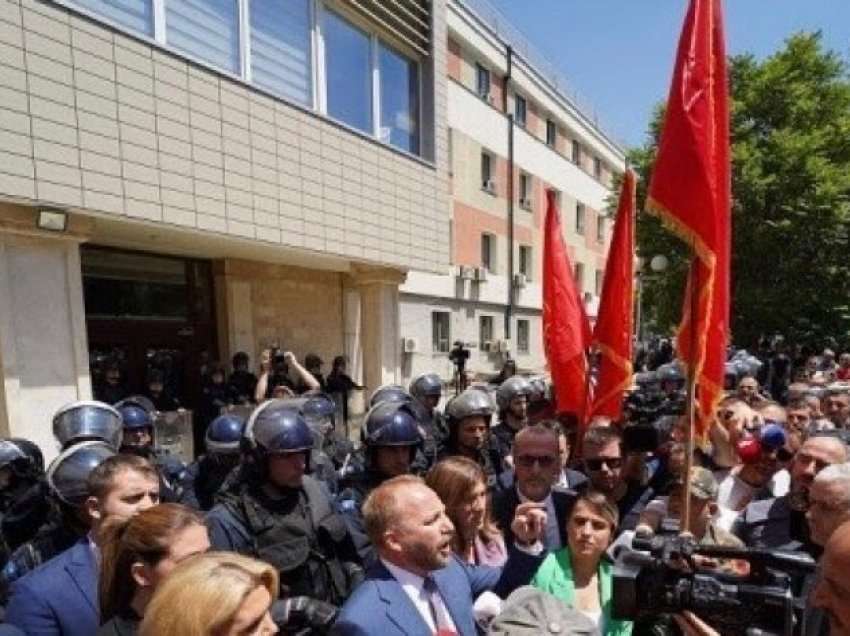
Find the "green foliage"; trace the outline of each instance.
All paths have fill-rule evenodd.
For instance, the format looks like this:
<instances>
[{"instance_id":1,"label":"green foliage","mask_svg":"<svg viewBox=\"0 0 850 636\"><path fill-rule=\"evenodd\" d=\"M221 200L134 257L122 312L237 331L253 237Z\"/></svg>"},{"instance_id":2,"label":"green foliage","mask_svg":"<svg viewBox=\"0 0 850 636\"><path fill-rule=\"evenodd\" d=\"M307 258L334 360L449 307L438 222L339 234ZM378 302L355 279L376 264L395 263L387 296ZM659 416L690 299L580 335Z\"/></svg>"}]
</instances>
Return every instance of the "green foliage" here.
<instances>
[{"instance_id":1,"label":"green foliage","mask_svg":"<svg viewBox=\"0 0 850 636\"><path fill-rule=\"evenodd\" d=\"M817 341L829 336L842 340L850 339L850 238L850 81L847 64L838 54L823 49L820 33L798 33L789 38L782 49L761 62L749 54L730 58L733 219L732 277L732 336L737 345L752 346L760 334L781 332L794 341ZM643 212L638 215L638 245L642 256L667 255L671 265L663 275L645 278L644 313L658 331L668 331L680 320L682 294L689 256L684 246L653 217ZM629 152L629 162L639 175L638 206L642 211L663 117L663 105L657 109L649 127L647 143Z\"/></svg>"}]
</instances>

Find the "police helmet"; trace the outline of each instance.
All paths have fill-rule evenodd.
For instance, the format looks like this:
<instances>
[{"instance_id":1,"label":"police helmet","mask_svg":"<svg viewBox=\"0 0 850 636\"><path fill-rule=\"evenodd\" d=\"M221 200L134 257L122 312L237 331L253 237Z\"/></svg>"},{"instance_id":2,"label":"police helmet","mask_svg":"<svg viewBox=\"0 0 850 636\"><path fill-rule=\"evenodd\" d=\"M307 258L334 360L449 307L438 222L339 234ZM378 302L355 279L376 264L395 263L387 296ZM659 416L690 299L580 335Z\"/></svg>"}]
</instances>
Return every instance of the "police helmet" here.
<instances>
[{"instance_id":1,"label":"police helmet","mask_svg":"<svg viewBox=\"0 0 850 636\"><path fill-rule=\"evenodd\" d=\"M254 449L269 453L285 453L309 451L314 447L314 437L304 417L283 400L279 399L273 399L265 402L252 413L246 425L245 436L248 442Z\"/></svg>"},{"instance_id":2,"label":"police helmet","mask_svg":"<svg viewBox=\"0 0 850 636\"><path fill-rule=\"evenodd\" d=\"M145 410L153 416L157 411L157 410L153 402L147 397L140 395L133 395L118 402L113 405L119 411L126 406L135 406Z\"/></svg>"},{"instance_id":3,"label":"police helmet","mask_svg":"<svg viewBox=\"0 0 850 636\"><path fill-rule=\"evenodd\" d=\"M523 396L530 397L533 391L532 385L525 377L519 376L512 376L504 381L497 389L496 397L498 406L501 411L507 410L512 400L518 397Z\"/></svg>"},{"instance_id":4,"label":"police helmet","mask_svg":"<svg viewBox=\"0 0 850 636\"><path fill-rule=\"evenodd\" d=\"M101 441L83 441L68 448L52 461L47 471L47 482L52 492L63 502L72 506L77 506L83 503L88 495L87 481L91 471L106 459L116 454L114 449L109 445Z\"/></svg>"},{"instance_id":5,"label":"police helmet","mask_svg":"<svg viewBox=\"0 0 850 636\"><path fill-rule=\"evenodd\" d=\"M531 390L530 399L537 401L542 401L547 399L548 389L546 379L538 376L530 379L529 382L531 386Z\"/></svg>"},{"instance_id":6,"label":"police helmet","mask_svg":"<svg viewBox=\"0 0 850 636\"><path fill-rule=\"evenodd\" d=\"M63 449L79 441L98 440L105 442L117 450L120 445L122 437L122 421L120 413L113 407L99 401L78 401L64 406L57 411L53 418L53 433Z\"/></svg>"},{"instance_id":7,"label":"police helmet","mask_svg":"<svg viewBox=\"0 0 850 636\"><path fill-rule=\"evenodd\" d=\"M442 382L439 376L434 373L425 373L418 376L412 380L409 386L409 392L411 396L418 400L423 401L427 397L433 397L440 398L442 395Z\"/></svg>"},{"instance_id":8,"label":"police helmet","mask_svg":"<svg viewBox=\"0 0 850 636\"><path fill-rule=\"evenodd\" d=\"M16 462L26 461L26 456L20 448L10 440L0 440L0 469L4 468Z\"/></svg>"},{"instance_id":9,"label":"police helmet","mask_svg":"<svg viewBox=\"0 0 850 636\"><path fill-rule=\"evenodd\" d=\"M369 404L370 408L379 403L387 401L396 402L406 402L412 400L411 396L402 386L396 385L384 385L375 390L370 397Z\"/></svg>"},{"instance_id":10,"label":"police helmet","mask_svg":"<svg viewBox=\"0 0 850 636\"><path fill-rule=\"evenodd\" d=\"M34 443L28 440L19 438L0 439L0 468L11 466L19 474L27 473L34 474L40 474L44 472L44 459L40 448Z\"/></svg>"},{"instance_id":11,"label":"police helmet","mask_svg":"<svg viewBox=\"0 0 850 636\"><path fill-rule=\"evenodd\" d=\"M681 383L685 380L684 374L680 366L677 362L671 362L659 366L656 370L656 376L659 382L672 381L672 382Z\"/></svg>"},{"instance_id":12,"label":"police helmet","mask_svg":"<svg viewBox=\"0 0 850 636\"><path fill-rule=\"evenodd\" d=\"M368 447L383 446L415 446L421 444L423 439L417 415L409 404L398 402L383 402L372 407L365 417L361 431L362 442Z\"/></svg>"},{"instance_id":13,"label":"police helmet","mask_svg":"<svg viewBox=\"0 0 850 636\"><path fill-rule=\"evenodd\" d=\"M336 403L328 396L324 394L315 394L294 398L284 398L280 400L280 408L288 408L301 415L314 434L314 441L319 449L323 445L325 437L329 435L334 427L334 419L336 412Z\"/></svg>"},{"instance_id":14,"label":"police helmet","mask_svg":"<svg viewBox=\"0 0 850 636\"><path fill-rule=\"evenodd\" d=\"M205 447L211 454L236 454L240 452L240 444L245 428L245 418L232 414L225 414L217 417L208 425L205 435Z\"/></svg>"},{"instance_id":15,"label":"police helmet","mask_svg":"<svg viewBox=\"0 0 850 636\"><path fill-rule=\"evenodd\" d=\"M450 401L447 406L446 412L452 422L458 422L468 417L475 416L483 416L489 420L495 411L495 407L492 399L488 393L476 388L471 388L464 391Z\"/></svg>"},{"instance_id":16,"label":"police helmet","mask_svg":"<svg viewBox=\"0 0 850 636\"><path fill-rule=\"evenodd\" d=\"M133 430L153 427L153 420L150 413L140 406L133 404L127 404L118 409L121 416L124 430Z\"/></svg>"}]
</instances>

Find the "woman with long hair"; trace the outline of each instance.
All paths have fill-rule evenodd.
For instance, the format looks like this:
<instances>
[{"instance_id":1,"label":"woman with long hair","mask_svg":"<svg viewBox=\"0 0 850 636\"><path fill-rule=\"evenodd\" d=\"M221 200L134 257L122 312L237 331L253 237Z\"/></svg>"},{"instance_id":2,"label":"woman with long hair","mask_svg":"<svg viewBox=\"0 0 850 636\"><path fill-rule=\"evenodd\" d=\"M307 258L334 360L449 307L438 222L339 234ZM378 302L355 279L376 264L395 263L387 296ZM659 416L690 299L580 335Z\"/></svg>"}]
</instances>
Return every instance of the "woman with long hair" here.
<instances>
[{"instance_id":1,"label":"woman with long hair","mask_svg":"<svg viewBox=\"0 0 850 636\"><path fill-rule=\"evenodd\" d=\"M502 566L507 559L507 553L502 535L491 517L485 473L477 463L465 457L459 456L451 456L437 463L426 475L426 483L439 496L446 508L446 513L454 525L453 551L466 563Z\"/></svg>"},{"instance_id":2,"label":"woman with long hair","mask_svg":"<svg viewBox=\"0 0 850 636\"><path fill-rule=\"evenodd\" d=\"M120 636L135 633L155 590L179 563L191 556L204 552L210 547L207 531L203 518L195 511L178 504L167 503L158 505L141 512L129 519L117 519L105 526L99 587L99 595L101 610L101 626L97 636Z\"/></svg>"},{"instance_id":3,"label":"woman with long hair","mask_svg":"<svg viewBox=\"0 0 850 636\"><path fill-rule=\"evenodd\" d=\"M192 557L178 566L156 591L147 609L139 631L142 636L269 636L279 632L268 610L279 592L278 572L270 565L237 553L223 552L210 552Z\"/></svg>"}]
</instances>

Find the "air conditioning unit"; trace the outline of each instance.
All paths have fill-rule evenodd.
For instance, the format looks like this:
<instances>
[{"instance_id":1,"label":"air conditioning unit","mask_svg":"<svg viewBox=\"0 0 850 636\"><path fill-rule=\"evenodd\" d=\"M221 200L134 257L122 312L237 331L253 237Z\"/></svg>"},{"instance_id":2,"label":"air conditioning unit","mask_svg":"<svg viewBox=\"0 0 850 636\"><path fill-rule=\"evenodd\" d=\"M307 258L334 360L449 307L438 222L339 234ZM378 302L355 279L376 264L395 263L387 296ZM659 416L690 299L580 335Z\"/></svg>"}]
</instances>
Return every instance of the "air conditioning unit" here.
<instances>
[{"instance_id":1,"label":"air conditioning unit","mask_svg":"<svg viewBox=\"0 0 850 636\"><path fill-rule=\"evenodd\" d=\"M474 273L473 280L480 282L484 282L487 280L487 276L488 272L486 267L476 267L474 269Z\"/></svg>"},{"instance_id":2,"label":"air conditioning unit","mask_svg":"<svg viewBox=\"0 0 850 636\"><path fill-rule=\"evenodd\" d=\"M481 348L485 352L492 352L498 350L498 343L490 341L484 341Z\"/></svg>"},{"instance_id":3,"label":"air conditioning unit","mask_svg":"<svg viewBox=\"0 0 850 636\"><path fill-rule=\"evenodd\" d=\"M512 349L512 343L510 339L506 339L498 341L498 351L503 352L510 352Z\"/></svg>"},{"instance_id":4,"label":"air conditioning unit","mask_svg":"<svg viewBox=\"0 0 850 636\"><path fill-rule=\"evenodd\" d=\"M417 352L419 347L418 340L412 337L403 338L403 349L404 353L412 353Z\"/></svg>"},{"instance_id":5,"label":"air conditioning unit","mask_svg":"<svg viewBox=\"0 0 850 636\"><path fill-rule=\"evenodd\" d=\"M474 277L474 268L470 266L465 266L461 265L456 267L456 277L465 280L472 280Z\"/></svg>"},{"instance_id":6,"label":"air conditioning unit","mask_svg":"<svg viewBox=\"0 0 850 636\"><path fill-rule=\"evenodd\" d=\"M515 287L520 288L525 288L527 284L527 276L522 273L518 273L514 275L514 283Z\"/></svg>"},{"instance_id":7,"label":"air conditioning unit","mask_svg":"<svg viewBox=\"0 0 850 636\"><path fill-rule=\"evenodd\" d=\"M488 179L482 182L482 188L488 192L493 193L496 188L494 179Z\"/></svg>"}]
</instances>

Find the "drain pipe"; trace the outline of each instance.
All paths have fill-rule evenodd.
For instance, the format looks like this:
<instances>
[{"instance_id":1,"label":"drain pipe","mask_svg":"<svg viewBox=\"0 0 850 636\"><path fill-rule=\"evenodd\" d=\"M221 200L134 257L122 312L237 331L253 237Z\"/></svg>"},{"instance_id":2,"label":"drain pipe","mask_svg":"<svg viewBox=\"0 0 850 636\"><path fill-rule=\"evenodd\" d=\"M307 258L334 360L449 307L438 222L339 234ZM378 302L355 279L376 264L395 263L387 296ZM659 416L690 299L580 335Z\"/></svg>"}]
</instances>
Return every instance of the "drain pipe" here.
<instances>
[{"instance_id":1,"label":"drain pipe","mask_svg":"<svg viewBox=\"0 0 850 636\"><path fill-rule=\"evenodd\" d=\"M508 203L508 293L507 302L504 319L504 329L505 339L510 340L512 331L511 324L514 307L514 214L515 185L514 142L514 114L508 110L508 94L512 76L513 58L513 48L507 44L506 53L506 73L504 77L503 102L503 110L507 114L508 138L508 187L507 191Z\"/></svg>"}]
</instances>

